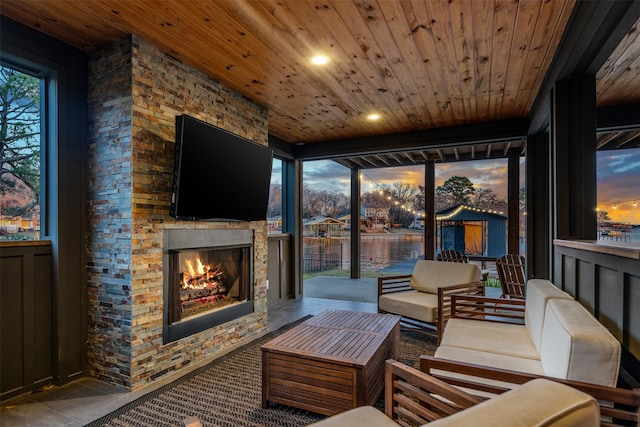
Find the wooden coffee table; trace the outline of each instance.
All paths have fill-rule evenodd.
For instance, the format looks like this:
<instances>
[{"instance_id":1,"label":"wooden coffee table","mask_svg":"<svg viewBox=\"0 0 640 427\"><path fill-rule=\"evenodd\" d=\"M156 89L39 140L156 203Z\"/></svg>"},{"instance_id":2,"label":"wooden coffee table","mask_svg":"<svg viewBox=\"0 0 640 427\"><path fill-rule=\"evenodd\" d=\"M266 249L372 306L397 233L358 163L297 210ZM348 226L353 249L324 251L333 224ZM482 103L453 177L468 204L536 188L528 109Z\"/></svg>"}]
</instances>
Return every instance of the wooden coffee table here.
<instances>
[{"instance_id":1,"label":"wooden coffee table","mask_svg":"<svg viewBox=\"0 0 640 427\"><path fill-rule=\"evenodd\" d=\"M270 402L279 403L330 416L358 406L372 405L376 402L384 386L384 364L387 359L398 359L400 339L400 316L384 314L334 310L328 310L304 322L261 346L262 354L262 407L267 408Z\"/></svg>"}]
</instances>

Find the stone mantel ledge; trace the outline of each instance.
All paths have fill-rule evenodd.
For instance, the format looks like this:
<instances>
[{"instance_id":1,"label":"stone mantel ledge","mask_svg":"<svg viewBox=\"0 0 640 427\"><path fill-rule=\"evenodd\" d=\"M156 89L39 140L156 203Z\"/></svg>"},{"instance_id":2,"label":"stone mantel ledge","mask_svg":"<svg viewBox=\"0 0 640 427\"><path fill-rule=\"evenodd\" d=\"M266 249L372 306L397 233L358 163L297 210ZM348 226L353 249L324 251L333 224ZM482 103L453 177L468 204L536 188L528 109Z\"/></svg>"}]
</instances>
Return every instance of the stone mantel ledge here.
<instances>
[{"instance_id":1,"label":"stone mantel ledge","mask_svg":"<svg viewBox=\"0 0 640 427\"><path fill-rule=\"evenodd\" d=\"M582 250L590 252L611 255L636 260L640 260L640 243L630 242L604 242L596 240L567 240L555 239L553 243L557 246Z\"/></svg>"}]
</instances>

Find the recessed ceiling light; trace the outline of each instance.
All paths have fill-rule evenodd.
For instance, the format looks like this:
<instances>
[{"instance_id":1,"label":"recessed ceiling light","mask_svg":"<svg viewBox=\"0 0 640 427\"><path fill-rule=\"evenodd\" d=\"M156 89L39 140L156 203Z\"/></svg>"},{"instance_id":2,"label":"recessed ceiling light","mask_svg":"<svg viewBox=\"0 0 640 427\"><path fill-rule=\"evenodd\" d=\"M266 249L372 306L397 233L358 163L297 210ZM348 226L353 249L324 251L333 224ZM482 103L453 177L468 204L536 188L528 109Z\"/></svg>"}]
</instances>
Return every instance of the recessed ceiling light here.
<instances>
[{"instance_id":1,"label":"recessed ceiling light","mask_svg":"<svg viewBox=\"0 0 640 427\"><path fill-rule=\"evenodd\" d=\"M315 65L324 65L328 63L330 58L324 55L316 55L311 58L311 63Z\"/></svg>"},{"instance_id":2,"label":"recessed ceiling light","mask_svg":"<svg viewBox=\"0 0 640 427\"><path fill-rule=\"evenodd\" d=\"M381 115L376 113L371 113L373 114L369 114L367 117L368 120L373 121L379 120L381 117Z\"/></svg>"}]
</instances>

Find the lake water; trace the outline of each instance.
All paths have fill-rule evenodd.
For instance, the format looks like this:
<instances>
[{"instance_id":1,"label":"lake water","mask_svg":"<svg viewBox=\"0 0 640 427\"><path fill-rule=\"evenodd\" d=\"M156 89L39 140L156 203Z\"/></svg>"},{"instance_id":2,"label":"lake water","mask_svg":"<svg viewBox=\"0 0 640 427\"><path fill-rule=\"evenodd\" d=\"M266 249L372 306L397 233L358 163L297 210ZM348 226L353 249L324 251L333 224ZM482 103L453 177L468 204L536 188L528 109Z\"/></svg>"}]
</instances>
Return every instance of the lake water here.
<instances>
[{"instance_id":1,"label":"lake water","mask_svg":"<svg viewBox=\"0 0 640 427\"><path fill-rule=\"evenodd\" d=\"M389 234L370 235L364 234L361 237L361 267L362 271L378 271L397 263L424 257L424 236L420 234L389 233ZM342 269L348 270L350 267L350 248L349 239L345 239L342 249ZM640 228L635 228L627 236L626 242L640 243ZM615 243L616 239L603 239L599 241L609 243ZM524 240L521 244L521 253L524 254ZM616 240L622 243L624 240Z\"/></svg>"},{"instance_id":2,"label":"lake water","mask_svg":"<svg viewBox=\"0 0 640 427\"><path fill-rule=\"evenodd\" d=\"M361 235L361 269L364 271L376 271L397 263L411 259L424 258L424 236L420 234L412 234L390 233L389 234L371 235ZM343 258L342 269L350 269L350 245L348 239L343 246L342 256Z\"/></svg>"}]
</instances>

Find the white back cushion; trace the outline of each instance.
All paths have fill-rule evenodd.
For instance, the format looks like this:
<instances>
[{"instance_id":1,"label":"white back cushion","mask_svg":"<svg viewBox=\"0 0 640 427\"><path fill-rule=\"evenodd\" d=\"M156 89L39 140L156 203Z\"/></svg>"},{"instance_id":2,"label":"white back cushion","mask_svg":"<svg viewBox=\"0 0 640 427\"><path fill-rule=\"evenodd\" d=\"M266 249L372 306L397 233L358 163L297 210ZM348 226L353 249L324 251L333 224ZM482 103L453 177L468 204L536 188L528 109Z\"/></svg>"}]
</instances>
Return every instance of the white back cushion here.
<instances>
[{"instance_id":1,"label":"white back cushion","mask_svg":"<svg viewBox=\"0 0 640 427\"><path fill-rule=\"evenodd\" d=\"M567 379L612 387L616 386L620 363L621 350L619 341L578 302L574 300L552 299L547 305L542 336L541 361L546 376Z\"/></svg>"},{"instance_id":2,"label":"white back cushion","mask_svg":"<svg viewBox=\"0 0 640 427\"><path fill-rule=\"evenodd\" d=\"M558 298L569 299L574 300L571 296L555 286L550 281L543 279L531 279L527 281L526 292L525 317L525 325L534 344L539 352L541 348L541 338L545 316L546 303L551 299Z\"/></svg>"},{"instance_id":3,"label":"white back cushion","mask_svg":"<svg viewBox=\"0 0 640 427\"><path fill-rule=\"evenodd\" d=\"M589 395L566 385L543 379L534 379L514 389L457 413L424 425L423 427L461 426L486 427L502 426L523 427L592 427L600 426L600 413L598 403Z\"/></svg>"},{"instance_id":4,"label":"white back cushion","mask_svg":"<svg viewBox=\"0 0 640 427\"><path fill-rule=\"evenodd\" d=\"M479 267L475 264L450 262L427 260L418 260L415 266L410 282L411 287L422 292L437 293L439 287L451 285L471 283L480 281L481 272Z\"/></svg>"}]
</instances>

